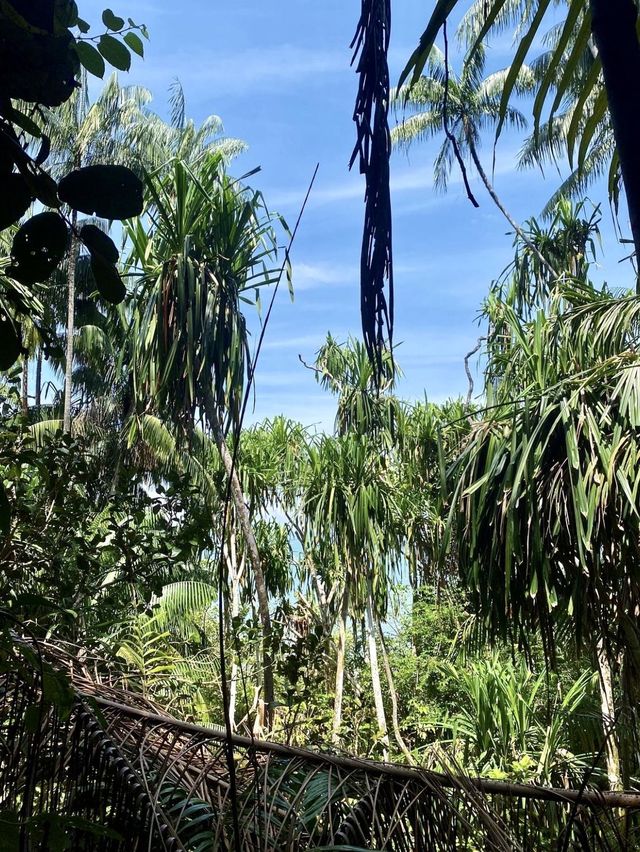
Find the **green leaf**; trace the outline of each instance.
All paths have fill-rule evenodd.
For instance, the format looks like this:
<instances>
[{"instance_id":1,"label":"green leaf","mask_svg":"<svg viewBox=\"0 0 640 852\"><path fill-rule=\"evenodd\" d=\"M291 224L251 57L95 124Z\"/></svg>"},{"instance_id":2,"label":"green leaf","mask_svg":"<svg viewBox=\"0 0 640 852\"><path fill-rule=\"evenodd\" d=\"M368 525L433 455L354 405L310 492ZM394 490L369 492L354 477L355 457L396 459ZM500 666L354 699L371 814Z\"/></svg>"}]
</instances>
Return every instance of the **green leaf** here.
<instances>
[{"instance_id":1,"label":"green leaf","mask_svg":"<svg viewBox=\"0 0 640 852\"><path fill-rule=\"evenodd\" d=\"M81 33L84 34L88 33L90 29L90 25L84 20L80 18L77 18L76 25Z\"/></svg>"},{"instance_id":2,"label":"green leaf","mask_svg":"<svg viewBox=\"0 0 640 852\"><path fill-rule=\"evenodd\" d=\"M105 71L105 64L104 60L97 49L92 45L84 41L77 41L75 47L76 51L83 66L88 72L99 78L103 78Z\"/></svg>"},{"instance_id":3,"label":"green leaf","mask_svg":"<svg viewBox=\"0 0 640 852\"><path fill-rule=\"evenodd\" d=\"M109 35L103 35L98 44L98 49L103 58L115 68L122 71L129 71L131 63L131 56L128 50L122 42Z\"/></svg>"},{"instance_id":4,"label":"green leaf","mask_svg":"<svg viewBox=\"0 0 640 852\"><path fill-rule=\"evenodd\" d=\"M105 9L102 14L102 20L107 29L114 31L119 31L124 28L125 23L124 19L114 14L111 9Z\"/></svg>"},{"instance_id":5,"label":"green leaf","mask_svg":"<svg viewBox=\"0 0 640 852\"><path fill-rule=\"evenodd\" d=\"M495 135L496 141L500 135L504 122L509 100L511 96L519 73L523 65L530 47L552 0L540 0L536 13L526 33L519 41L519 45L512 63L509 69L504 85L499 110L500 115Z\"/></svg>"},{"instance_id":6,"label":"green leaf","mask_svg":"<svg viewBox=\"0 0 640 852\"><path fill-rule=\"evenodd\" d=\"M124 40L131 50L139 56L142 57L144 56L144 48L143 43L139 37L133 32L129 32L124 35Z\"/></svg>"},{"instance_id":7,"label":"green leaf","mask_svg":"<svg viewBox=\"0 0 640 852\"><path fill-rule=\"evenodd\" d=\"M5 371L11 368L20 355L22 350L21 341L21 328L19 323L14 323L0 310L0 370Z\"/></svg>"},{"instance_id":8,"label":"green leaf","mask_svg":"<svg viewBox=\"0 0 640 852\"><path fill-rule=\"evenodd\" d=\"M411 84L415 84L419 78L426 64L430 52L438 32L452 10L457 4L458 0L439 0L433 12L426 29L420 39L418 46L411 56L401 75L398 85L400 88L410 73L412 77Z\"/></svg>"}]
</instances>

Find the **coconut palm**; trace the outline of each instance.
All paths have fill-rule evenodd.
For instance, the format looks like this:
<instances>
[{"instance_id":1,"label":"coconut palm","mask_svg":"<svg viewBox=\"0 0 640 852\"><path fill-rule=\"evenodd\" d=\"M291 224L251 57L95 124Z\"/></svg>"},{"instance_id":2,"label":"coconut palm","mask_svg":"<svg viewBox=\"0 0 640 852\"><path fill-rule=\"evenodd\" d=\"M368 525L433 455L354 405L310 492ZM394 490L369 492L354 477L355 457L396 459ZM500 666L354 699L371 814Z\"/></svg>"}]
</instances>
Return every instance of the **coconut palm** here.
<instances>
[{"instance_id":1,"label":"coconut palm","mask_svg":"<svg viewBox=\"0 0 640 852\"><path fill-rule=\"evenodd\" d=\"M590 0L589 5L579 0L571 0L566 5L566 16L539 86L533 108L535 130L539 129L548 92L556 90L549 115L551 120L566 97L575 98L576 73L584 60L585 45L589 46L595 59L591 71L583 77L576 103L573 139L580 139L581 157L585 157L598 129L600 121L610 122L615 140L614 172L619 164L626 196L636 253L640 253L640 166L636 155L640 144L640 127L636 119L640 106L639 97L628 81L640 76L640 43L636 32L637 6L634 0ZM547 20L547 12L557 5L556 0L490 0L473 0L467 20L467 39L472 42L470 50L471 57L484 50L483 41L496 28L515 27L517 35L511 69L505 80L499 106L498 134L506 118L510 99L517 87L518 77L536 37ZM433 45L439 31L448 16L460 2L454 0L437 4L416 48L401 75L401 84L410 79L415 86L429 61ZM583 111L589 99L593 102L591 117L581 126Z\"/></svg>"},{"instance_id":2,"label":"coconut palm","mask_svg":"<svg viewBox=\"0 0 640 852\"><path fill-rule=\"evenodd\" d=\"M435 45L431 50L425 66L426 72L409 85L396 90L394 97L397 107L408 106L412 113L392 130L392 139L395 146L406 149L417 141L445 136L434 163L434 181L437 189L446 190L449 176L456 160L470 160L492 200L517 233L521 232L518 225L499 198L483 166L479 155L482 133L497 126L501 117L500 106L505 83L511 69L499 71L484 77L485 50L481 47L466 57L463 63L461 72L458 76L449 68L444 54ZM530 93L535 83L534 74L526 65L520 69L515 85L518 94ZM508 126L521 131L526 127L526 120L522 112L512 106L508 106L503 117Z\"/></svg>"},{"instance_id":3,"label":"coconut palm","mask_svg":"<svg viewBox=\"0 0 640 852\"><path fill-rule=\"evenodd\" d=\"M247 149L247 145L242 141L224 136L222 120L216 115L211 115L205 118L199 126L187 117L185 93L179 81L175 81L170 88L170 121L166 121L150 109L144 108L138 113L134 122L126 128L130 146L147 170L152 171L168 163L175 158L192 164L206 154L215 152L221 155L227 164L235 157Z\"/></svg>"},{"instance_id":4,"label":"coconut palm","mask_svg":"<svg viewBox=\"0 0 640 852\"><path fill-rule=\"evenodd\" d=\"M273 269L278 248L274 217L267 212L261 196L226 174L221 153L206 154L193 167L178 159L147 177L148 219L128 223L127 234L132 246L131 260L141 277L130 336L134 391L140 407L176 424L186 434L192 434L196 421L202 416L214 439L230 482L232 500L253 573L263 634L264 692L268 720L272 717L274 700L270 642L271 628L268 594L262 564L243 490L225 435L225 426L239 421L246 379L250 366L246 321L240 309L241 301L251 301L258 287L274 282L279 272Z\"/></svg>"}]
</instances>

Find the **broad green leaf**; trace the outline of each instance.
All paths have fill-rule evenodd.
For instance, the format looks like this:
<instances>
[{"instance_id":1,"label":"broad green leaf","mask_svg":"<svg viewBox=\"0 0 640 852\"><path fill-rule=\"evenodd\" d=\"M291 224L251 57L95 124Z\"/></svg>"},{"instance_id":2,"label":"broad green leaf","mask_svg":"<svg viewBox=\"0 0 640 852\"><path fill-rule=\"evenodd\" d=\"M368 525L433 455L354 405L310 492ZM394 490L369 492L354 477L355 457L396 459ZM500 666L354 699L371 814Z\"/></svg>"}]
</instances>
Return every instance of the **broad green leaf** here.
<instances>
[{"instance_id":1,"label":"broad green leaf","mask_svg":"<svg viewBox=\"0 0 640 852\"><path fill-rule=\"evenodd\" d=\"M128 32L122 37L131 50L139 56L142 57L144 56L144 46L142 40L136 34L132 32Z\"/></svg>"},{"instance_id":2,"label":"broad green leaf","mask_svg":"<svg viewBox=\"0 0 640 852\"><path fill-rule=\"evenodd\" d=\"M123 43L112 36L108 35L102 35L98 44L98 49L103 58L115 68L122 71L129 71L131 63L131 56L128 49Z\"/></svg>"},{"instance_id":3,"label":"broad green leaf","mask_svg":"<svg viewBox=\"0 0 640 852\"><path fill-rule=\"evenodd\" d=\"M75 47L78 56L84 68L90 73L99 78L103 78L105 73L105 62L99 51L91 44L85 41L77 41Z\"/></svg>"},{"instance_id":4,"label":"broad green leaf","mask_svg":"<svg viewBox=\"0 0 640 852\"><path fill-rule=\"evenodd\" d=\"M102 14L102 21L107 29L117 32L124 28L125 24L124 19L114 14L111 9L105 9Z\"/></svg>"}]
</instances>

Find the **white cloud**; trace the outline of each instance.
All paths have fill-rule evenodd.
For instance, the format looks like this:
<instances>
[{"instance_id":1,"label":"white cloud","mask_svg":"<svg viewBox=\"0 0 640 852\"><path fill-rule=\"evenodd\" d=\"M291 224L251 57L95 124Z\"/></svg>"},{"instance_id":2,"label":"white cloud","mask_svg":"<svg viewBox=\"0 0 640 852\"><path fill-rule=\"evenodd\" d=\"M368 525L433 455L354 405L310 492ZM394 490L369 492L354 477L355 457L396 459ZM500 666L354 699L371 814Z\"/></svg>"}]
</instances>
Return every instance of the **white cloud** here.
<instances>
[{"instance_id":1,"label":"white cloud","mask_svg":"<svg viewBox=\"0 0 640 852\"><path fill-rule=\"evenodd\" d=\"M443 196L435 192L433 186L433 165L423 166L392 166L390 182L393 205L394 197L419 192L429 191L429 196L420 200L420 208L442 203ZM355 200L362 203L364 199L364 178L356 172L346 173L343 181L325 186L316 184L311 194L308 207L315 207ZM512 176L517 170L517 150L506 150L497 155L494 176ZM277 189L269 193L270 204L275 208L300 204L300 189L278 191ZM453 191L463 186L463 181L459 168L455 167L449 179L449 189L452 197ZM482 191L479 180L471 169L469 175L474 189L478 187ZM491 168L487 169L491 180Z\"/></svg>"},{"instance_id":2,"label":"white cloud","mask_svg":"<svg viewBox=\"0 0 640 852\"><path fill-rule=\"evenodd\" d=\"M296 292L334 285L349 285L358 280L359 271L356 265L334 265L323 263L317 263L293 262L293 285Z\"/></svg>"},{"instance_id":3,"label":"white cloud","mask_svg":"<svg viewBox=\"0 0 640 852\"><path fill-rule=\"evenodd\" d=\"M343 73L348 69L344 54L338 51L305 50L290 43L228 52L215 52L209 49L201 49L195 53L177 51L171 54L164 53L161 62L153 60L152 54L145 64L144 77L146 82L163 81L167 78L167 69L177 69L181 82L194 99L198 93L216 91L218 97L236 97L275 87L308 85L309 81Z\"/></svg>"}]
</instances>

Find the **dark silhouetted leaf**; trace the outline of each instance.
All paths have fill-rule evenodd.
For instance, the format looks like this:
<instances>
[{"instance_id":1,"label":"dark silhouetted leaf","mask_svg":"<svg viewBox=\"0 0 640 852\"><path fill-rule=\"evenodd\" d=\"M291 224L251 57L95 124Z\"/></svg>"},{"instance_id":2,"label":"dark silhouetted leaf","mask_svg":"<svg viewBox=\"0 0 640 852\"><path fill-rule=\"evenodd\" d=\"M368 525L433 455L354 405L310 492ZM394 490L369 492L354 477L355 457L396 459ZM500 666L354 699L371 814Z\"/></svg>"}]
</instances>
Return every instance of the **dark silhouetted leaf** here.
<instances>
[{"instance_id":1,"label":"dark silhouetted leaf","mask_svg":"<svg viewBox=\"0 0 640 852\"><path fill-rule=\"evenodd\" d=\"M112 239L95 225L88 224L83 226L80 232L80 237L85 246L88 248L92 256L97 256L99 259L108 264L113 264L117 263L119 256L119 252Z\"/></svg>"},{"instance_id":2,"label":"dark silhouetted leaf","mask_svg":"<svg viewBox=\"0 0 640 852\"><path fill-rule=\"evenodd\" d=\"M13 107L8 116L13 123L35 138L39 138L42 136L42 132L40 128L32 118L21 111Z\"/></svg>"},{"instance_id":3,"label":"dark silhouetted leaf","mask_svg":"<svg viewBox=\"0 0 640 852\"><path fill-rule=\"evenodd\" d=\"M118 304L124 300L126 293L126 288L114 264L105 263L96 256L92 256L91 267L100 296L105 300L113 304Z\"/></svg>"},{"instance_id":4,"label":"dark silhouetted leaf","mask_svg":"<svg viewBox=\"0 0 640 852\"><path fill-rule=\"evenodd\" d=\"M7 0L10 4L27 23L31 26L45 31L49 33L53 33L54 23L54 4L49 0Z\"/></svg>"},{"instance_id":5,"label":"dark silhouetted leaf","mask_svg":"<svg viewBox=\"0 0 640 852\"><path fill-rule=\"evenodd\" d=\"M94 301L87 299L77 299L75 307L75 323L77 327L90 326L104 327L106 322L106 317L101 312Z\"/></svg>"},{"instance_id":6,"label":"dark silhouetted leaf","mask_svg":"<svg viewBox=\"0 0 640 852\"><path fill-rule=\"evenodd\" d=\"M51 150L51 139L45 135L41 137L41 144L36 157L35 161L37 165L41 165L45 162L49 155Z\"/></svg>"},{"instance_id":7,"label":"dark silhouetted leaf","mask_svg":"<svg viewBox=\"0 0 640 852\"><path fill-rule=\"evenodd\" d=\"M46 280L51 274L62 259L66 250L68 237L67 227L64 221L56 212L45 212L32 217L19 229L14 238L11 253L12 263L11 272L12 276L23 283L28 284Z\"/></svg>"},{"instance_id":8,"label":"dark silhouetted leaf","mask_svg":"<svg viewBox=\"0 0 640 852\"><path fill-rule=\"evenodd\" d=\"M123 43L112 36L108 35L103 35L98 44L98 49L106 61L119 70L128 71L131 63L131 57L129 52Z\"/></svg>"},{"instance_id":9,"label":"dark silhouetted leaf","mask_svg":"<svg viewBox=\"0 0 640 852\"><path fill-rule=\"evenodd\" d=\"M105 63L103 58L97 49L89 43L84 41L78 41L75 46L79 59L84 68L96 77L103 78L105 71Z\"/></svg>"},{"instance_id":10,"label":"dark silhouetted leaf","mask_svg":"<svg viewBox=\"0 0 640 852\"><path fill-rule=\"evenodd\" d=\"M79 60L74 47L76 42L67 30L55 36L30 30L12 21L8 15L0 15L0 89L5 97L18 99L51 107L58 106L67 100L77 86L76 77L79 70Z\"/></svg>"},{"instance_id":11,"label":"dark silhouetted leaf","mask_svg":"<svg viewBox=\"0 0 640 852\"><path fill-rule=\"evenodd\" d=\"M11 173L17 157L19 157L22 150L20 146L13 128L8 125L0 124L0 176L5 176Z\"/></svg>"},{"instance_id":12,"label":"dark silhouetted leaf","mask_svg":"<svg viewBox=\"0 0 640 852\"><path fill-rule=\"evenodd\" d=\"M21 166L21 173L31 193L42 203L46 206L59 208L60 204L57 192L57 185L54 179L47 173L43 171L34 172L27 167Z\"/></svg>"},{"instance_id":13,"label":"dark silhouetted leaf","mask_svg":"<svg viewBox=\"0 0 640 852\"><path fill-rule=\"evenodd\" d=\"M125 23L124 19L114 14L111 9L105 9L102 14L102 20L107 29L114 31L119 31L124 27Z\"/></svg>"},{"instance_id":14,"label":"dark silhouetted leaf","mask_svg":"<svg viewBox=\"0 0 640 852\"><path fill-rule=\"evenodd\" d=\"M78 25L78 7L75 0L64 0L55 3L55 26L60 29L67 29Z\"/></svg>"},{"instance_id":15,"label":"dark silhouetted leaf","mask_svg":"<svg viewBox=\"0 0 640 852\"><path fill-rule=\"evenodd\" d=\"M0 231L15 223L24 215L32 201L34 197L21 174L11 174L3 178L3 190L0 196Z\"/></svg>"},{"instance_id":16,"label":"dark silhouetted leaf","mask_svg":"<svg viewBox=\"0 0 640 852\"><path fill-rule=\"evenodd\" d=\"M143 207L143 190L142 183L132 171L126 167L113 165L97 165L83 168L72 172L60 181L58 188L60 199L75 209L84 213L107 219L125 219L141 214Z\"/></svg>"},{"instance_id":17,"label":"dark silhouetted leaf","mask_svg":"<svg viewBox=\"0 0 640 852\"><path fill-rule=\"evenodd\" d=\"M90 25L84 20L80 18L77 19L76 25L81 33L84 34L88 33L90 29Z\"/></svg>"},{"instance_id":18,"label":"dark silhouetted leaf","mask_svg":"<svg viewBox=\"0 0 640 852\"><path fill-rule=\"evenodd\" d=\"M13 365L20 355L22 350L21 343L21 329L20 324L12 322L7 316L0 312L0 370L6 371Z\"/></svg>"}]
</instances>

